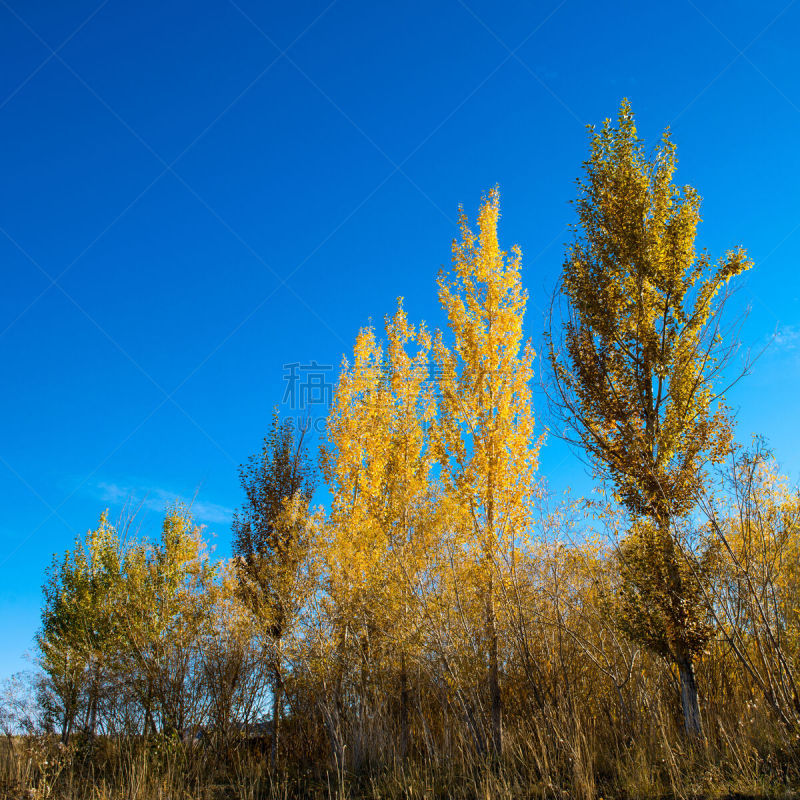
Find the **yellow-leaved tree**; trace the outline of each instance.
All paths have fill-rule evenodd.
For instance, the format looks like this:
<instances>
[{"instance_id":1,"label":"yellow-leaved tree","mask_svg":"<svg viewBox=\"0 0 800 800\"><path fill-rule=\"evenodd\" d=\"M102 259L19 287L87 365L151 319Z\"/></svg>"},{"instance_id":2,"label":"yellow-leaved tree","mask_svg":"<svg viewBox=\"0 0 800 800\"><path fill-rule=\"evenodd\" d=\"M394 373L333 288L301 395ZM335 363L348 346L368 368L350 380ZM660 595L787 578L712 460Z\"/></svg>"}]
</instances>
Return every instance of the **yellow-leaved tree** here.
<instances>
[{"instance_id":1,"label":"yellow-leaved tree","mask_svg":"<svg viewBox=\"0 0 800 800\"><path fill-rule=\"evenodd\" d=\"M347 632L363 639L362 652L380 651L376 628L393 630L394 636L386 657L391 653L399 698L399 752L404 759L409 749L409 671L416 637L410 608L415 604L417 575L423 569L430 530L424 523L430 511L431 489L429 482L431 462L425 427L433 408L428 384L430 337L423 323L417 328L409 323L400 299L396 313L385 321L386 349L376 339L372 328L361 329L355 342L352 363L344 361L327 424L327 445L323 454L323 469L333 496L330 524L331 538L328 559L329 588L342 638ZM371 615L379 608L382 624L377 627Z\"/></svg>"},{"instance_id":2,"label":"yellow-leaved tree","mask_svg":"<svg viewBox=\"0 0 800 800\"><path fill-rule=\"evenodd\" d=\"M117 608L118 623L123 635L125 656L130 662L129 672L136 677L134 689L142 708L145 734L159 730L164 733L184 735L191 720L197 719L202 687L192 667L197 653L207 633L211 600L208 592L214 574L201 528L195 524L189 508L178 502L166 509L159 540L152 544L143 541L126 550L124 565L124 595Z\"/></svg>"},{"instance_id":3,"label":"yellow-leaved tree","mask_svg":"<svg viewBox=\"0 0 800 800\"><path fill-rule=\"evenodd\" d=\"M62 742L66 745L77 719L78 704L82 691L87 695L84 728L92 737L95 733L105 671L120 648L118 596L122 575L122 549L116 529L109 522L106 510L94 530L89 531L83 539L77 538L72 551L67 551L60 562L54 559L44 587L45 603L42 613L42 626L37 636L41 665L51 692L58 700Z\"/></svg>"},{"instance_id":4,"label":"yellow-leaved tree","mask_svg":"<svg viewBox=\"0 0 800 800\"><path fill-rule=\"evenodd\" d=\"M554 378L554 404L567 424L565 436L583 447L599 473L613 484L617 497L632 517L631 535L622 548L623 574L621 620L632 636L669 659L679 669L685 730L692 735L702 731L694 662L709 637L695 572L688 568L674 522L689 513L703 484L704 466L723 457L730 440L730 424L716 384L737 343L724 338L720 317L726 283L751 266L742 249L731 250L714 265L706 253L696 253L695 240L701 201L695 189L674 185L675 147L666 132L652 158L646 155L628 102L622 102L616 127L608 120L591 137L591 151L578 185L576 238L564 262L560 294L567 306L560 345L550 333L549 356Z\"/></svg>"},{"instance_id":5,"label":"yellow-leaved tree","mask_svg":"<svg viewBox=\"0 0 800 800\"><path fill-rule=\"evenodd\" d=\"M452 275L439 277L439 299L447 315L453 342L449 347L440 331L434 341L440 396L434 439L444 490L475 563L476 593L485 599L486 684L489 709L488 735L481 737L495 759L502 754L502 707L495 584L505 549L529 529L540 441L535 437L531 390L533 348L522 336L527 296L520 279L521 253L516 246L509 256L498 244L499 192L495 189L483 200L478 217L478 233L471 231L465 212L460 212L461 239L454 242Z\"/></svg>"}]
</instances>

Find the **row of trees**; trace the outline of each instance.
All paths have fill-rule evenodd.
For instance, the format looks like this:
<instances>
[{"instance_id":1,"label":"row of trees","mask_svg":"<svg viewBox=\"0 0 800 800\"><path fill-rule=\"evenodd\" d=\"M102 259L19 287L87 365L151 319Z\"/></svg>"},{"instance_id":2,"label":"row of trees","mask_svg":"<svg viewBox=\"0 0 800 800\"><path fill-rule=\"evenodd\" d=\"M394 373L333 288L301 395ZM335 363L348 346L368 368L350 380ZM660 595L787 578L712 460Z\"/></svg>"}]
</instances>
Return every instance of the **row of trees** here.
<instances>
[{"instance_id":1,"label":"row of trees","mask_svg":"<svg viewBox=\"0 0 800 800\"><path fill-rule=\"evenodd\" d=\"M594 132L576 203L578 218L546 339L551 417L591 461L603 490L591 500L553 503L537 470L544 429L534 423L531 389L534 352L522 333L526 302L519 249L504 252L498 242L499 195L492 191L481 206L475 232L462 212L451 272L438 283L448 334L410 323L401 304L387 321L382 342L373 328L362 329L341 374L327 423L320 468L331 498L328 512L311 507L316 475L300 434L276 415L262 448L240 471L245 500L233 522L233 559L212 563L188 508L169 509L159 542L145 543L105 518L50 570L39 642L43 674L41 704L66 741L76 727L91 735L203 732L227 747L268 713L271 762L355 770L419 762L444 770L471 760L569 785L588 796L605 774L619 777L638 757L648 759L649 780L672 770L662 742L681 748L700 740L744 764L758 741L792 748L800 729L796 670L800 665L799 496L782 480L764 449L737 450L722 392L737 342L721 323L728 282L751 266L741 249L714 262L694 248L700 203L696 191L674 185L675 149L667 135L649 157L625 102L616 121Z\"/></svg>"}]
</instances>

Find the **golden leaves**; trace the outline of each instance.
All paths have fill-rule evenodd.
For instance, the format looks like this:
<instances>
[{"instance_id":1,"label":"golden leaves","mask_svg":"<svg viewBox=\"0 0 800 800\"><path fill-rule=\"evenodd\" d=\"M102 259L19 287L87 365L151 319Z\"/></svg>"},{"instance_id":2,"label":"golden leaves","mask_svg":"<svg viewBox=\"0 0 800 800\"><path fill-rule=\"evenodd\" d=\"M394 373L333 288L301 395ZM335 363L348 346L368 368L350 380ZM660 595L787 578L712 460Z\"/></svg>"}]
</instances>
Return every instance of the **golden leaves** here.
<instances>
[{"instance_id":1,"label":"golden leaves","mask_svg":"<svg viewBox=\"0 0 800 800\"><path fill-rule=\"evenodd\" d=\"M751 266L742 249L729 252L712 271L707 254L696 255L695 246L700 200L694 189L674 186L675 148L666 133L653 157L648 157L636 133L630 106L624 101L615 127L608 120L592 138L592 147L575 203L579 221L576 239L564 263L562 290L568 313L563 335L564 353L558 354L551 340L549 356L561 394L560 402L571 428L603 474L615 481L623 501L636 513L660 515L686 513L701 482L703 463L717 458L728 442L730 430L721 407L715 407L714 385L730 351L719 335L719 313L725 298L716 299L728 281Z\"/></svg>"},{"instance_id":2,"label":"golden leaves","mask_svg":"<svg viewBox=\"0 0 800 800\"><path fill-rule=\"evenodd\" d=\"M453 339L452 349L445 344L443 334L437 333L433 349L439 372L440 399L438 417L431 432L447 490L452 492L469 520L482 552L493 551L499 538L512 539L528 526L528 504L532 494L539 444L535 439L530 385L534 354L529 342L523 342L523 322L527 297L520 280L521 252L515 247L510 256L500 249L498 240L499 194L495 187L483 201L478 216L478 234L473 233L462 210L460 215L461 241L453 244L453 275L439 277L439 297L447 316Z\"/></svg>"}]
</instances>

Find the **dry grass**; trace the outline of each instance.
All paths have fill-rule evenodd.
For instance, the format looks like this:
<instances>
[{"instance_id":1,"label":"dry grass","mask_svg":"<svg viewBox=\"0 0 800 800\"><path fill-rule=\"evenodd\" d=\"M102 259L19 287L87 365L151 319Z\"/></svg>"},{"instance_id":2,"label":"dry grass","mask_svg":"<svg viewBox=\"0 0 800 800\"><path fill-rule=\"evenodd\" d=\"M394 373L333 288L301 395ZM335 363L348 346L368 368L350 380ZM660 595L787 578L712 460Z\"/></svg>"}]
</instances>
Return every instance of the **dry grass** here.
<instances>
[{"instance_id":1,"label":"dry grass","mask_svg":"<svg viewBox=\"0 0 800 800\"><path fill-rule=\"evenodd\" d=\"M4 738L0 751L0 790L2 797L65 800L246 800L292 798L371 798L410 798L475 800L533 798L574 798L581 800L600 798L800 798L797 754L775 746L772 731L755 728L732 739L718 719L705 743L690 745L681 740L673 722L662 716L661 720L624 745L612 747L589 730L574 725L566 740L557 741L551 733L556 727L535 719L508 732L502 764L494 765L476 757L464 741L458 741L453 758L411 758L404 765L394 761L364 765L356 773L348 763L338 770L328 762L309 767L285 751L281 768L271 772L265 756L240 741L214 748L156 736L148 740L75 737L66 749L52 736Z\"/></svg>"}]
</instances>

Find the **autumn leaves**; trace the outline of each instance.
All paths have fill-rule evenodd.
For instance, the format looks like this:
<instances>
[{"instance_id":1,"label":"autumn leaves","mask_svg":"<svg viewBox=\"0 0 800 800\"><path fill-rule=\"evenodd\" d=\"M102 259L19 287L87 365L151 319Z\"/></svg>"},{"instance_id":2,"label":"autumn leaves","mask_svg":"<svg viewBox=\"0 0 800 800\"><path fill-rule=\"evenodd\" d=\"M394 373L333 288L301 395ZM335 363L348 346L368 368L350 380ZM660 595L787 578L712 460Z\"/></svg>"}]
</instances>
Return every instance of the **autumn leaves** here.
<instances>
[{"instance_id":1,"label":"autumn leaves","mask_svg":"<svg viewBox=\"0 0 800 800\"><path fill-rule=\"evenodd\" d=\"M212 728L227 742L238 724L269 716L272 767L312 762L318 770L370 777L393 764L406 779L411 762L447 775L513 775L527 797L562 789L573 795L593 796L600 781L637 797L658 777L660 790L676 791L680 778L662 755L752 752L749 733L721 736L758 693L787 730L797 724L798 572L786 566L798 551L796 495L768 481L764 458L746 486L738 463L735 511L724 509L710 479L734 450L732 428L722 397L736 343L721 325L728 284L751 266L741 249L714 261L695 246L700 204L695 190L674 185L675 148L667 135L649 157L625 102L616 120L593 132L575 204L577 217L545 341L550 426L590 460L608 502L574 500L550 505L538 467L545 426L533 416L534 351L525 335L526 298L520 250L503 251L498 238L499 196L495 189L483 199L474 229L462 211L450 271L437 281L448 330L432 332L409 319L401 301L380 332L364 327L342 366L318 463L331 500L327 509L313 509L314 460L290 426L276 415L262 448L242 469L243 504L234 521L234 560L210 565L187 515L168 516L161 543L124 550L106 521L51 574L39 649L66 731L77 725L149 732L192 725ZM131 622L112 624L102 599L112 584ZM91 610L94 640L81 634L79 605ZM125 687L119 710L102 688L116 681ZM704 719L701 697L712 697L713 725ZM640 784L630 776L645 763Z\"/></svg>"}]
</instances>

